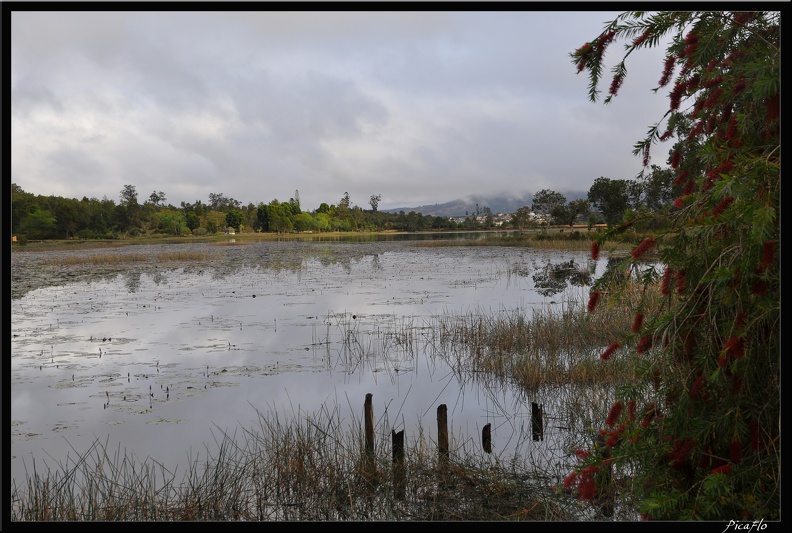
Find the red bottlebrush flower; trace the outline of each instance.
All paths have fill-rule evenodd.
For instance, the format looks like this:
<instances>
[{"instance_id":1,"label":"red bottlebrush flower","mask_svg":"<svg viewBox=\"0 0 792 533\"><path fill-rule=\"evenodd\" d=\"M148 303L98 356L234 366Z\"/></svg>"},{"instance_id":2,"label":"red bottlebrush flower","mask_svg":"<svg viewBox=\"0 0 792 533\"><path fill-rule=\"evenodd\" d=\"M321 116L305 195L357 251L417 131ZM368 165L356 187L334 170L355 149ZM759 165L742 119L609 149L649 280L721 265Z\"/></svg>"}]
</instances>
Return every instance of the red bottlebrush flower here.
<instances>
[{"instance_id":1,"label":"red bottlebrush flower","mask_svg":"<svg viewBox=\"0 0 792 533\"><path fill-rule=\"evenodd\" d=\"M703 374L699 374L695 380L691 389L690 394L691 398L699 398L703 396L704 379Z\"/></svg>"},{"instance_id":2,"label":"red bottlebrush flower","mask_svg":"<svg viewBox=\"0 0 792 533\"><path fill-rule=\"evenodd\" d=\"M677 294L683 294L686 287L686 283L685 270L683 269L676 272L676 286Z\"/></svg>"},{"instance_id":3,"label":"red bottlebrush flower","mask_svg":"<svg viewBox=\"0 0 792 533\"><path fill-rule=\"evenodd\" d=\"M613 342L601 355L601 360L609 360L613 354L614 353L619 349L620 345L618 342Z\"/></svg>"},{"instance_id":4,"label":"red bottlebrush flower","mask_svg":"<svg viewBox=\"0 0 792 533\"><path fill-rule=\"evenodd\" d=\"M638 259L655 246L656 242L654 238L650 236L646 238L632 251L632 255L633 259Z\"/></svg>"},{"instance_id":5,"label":"red bottlebrush flower","mask_svg":"<svg viewBox=\"0 0 792 533\"><path fill-rule=\"evenodd\" d=\"M673 204L676 208L680 209L684 207L684 201L683 197L678 197L674 200Z\"/></svg>"},{"instance_id":6,"label":"red bottlebrush flower","mask_svg":"<svg viewBox=\"0 0 792 533\"><path fill-rule=\"evenodd\" d=\"M737 330L739 330L744 326L746 318L746 314L742 312L740 312L736 315L735 319L734 328Z\"/></svg>"},{"instance_id":7,"label":"red bottlebrush flower","mask_svg":"<svg viewBox=\"0 0 792 533\"><path fill-rule=\"evenodd\" d=\"M641 426L642 428L646 428L656 416L656 406L653 401L649 408L646 412L642 421Z\"/></svg>"},{"instance_id":8,"label":"red bottlebrush flower","mask_svg":"<svg viewBox=\"0 0 792 533\"><path fill-rule=\"evenodd\" d=\"M691 194L694 190L695 186L695 181L691 179L687 183L683 191L683 196L687 196Z\"/></svg>"},{"instance_id":9,"label":"red bottlebrush flower","mask_svg":"<svg viewBox=\"0 0 792 533\"><path fill-rule=\"evenodd\" d=\"M675 67L676 58L674 55L670 55L665 59L664 69L660 81L658 82L660 87L667 85L671 78L673 73L674 65Z\"/></svg>"},{"instance_id":10,"label":"red bottlebrush flower","mask_svg":"<svg viewBox=\"0 0 792 533\"><path fill-rule=\"evenodd\" d=\"M577 471L573 471L565 477L563 484L563 487L568 490L569 490L574 486L578 476L578 472Z\"/></svg>"},{"instance_id":11,"label":"red bottlebrush flower","mask_svg":"<svg viewBox=\"0 0 792 533\"><path fill-rule=\"evenodd\" d=\"M624 80L624 76L616 74L613 79L609 89L609 94L615 96L616 96Z\"/></svg>"},{"instance_id":12,"label":"red bottlebrush flower","mask_svg":"<svg viewBox=\"0 0 792 533\"><path fill-rule=\"evenodd\" d=\"M604 53L607 47L613 40L615 36L615 30L611 30L606 33L602 34L597 41L596 46L600 54Z\"/></svg>"},{"instance_id":13,"label":"red bottlebrush flower","mask_svg":"<svg viewBox=\"0 0 792 533\"><path fill-rule=\"evenodd\" d=\"M724 137L728 140L734 139L737 132L737 124L736 117L732 116L730 119L728 128Z\"/></svg>"},{"instance_id":14,"label":"red bottlebrush flower","mask_svg":"<svg viewBox=\"0 0 792 533\"><path fill-rule=\"evenodd\" d=\"M733 25L742 25L749 21L754 16L755 12L735 12L734 15Z\"/></svg>"},{"instance_id":15,"label":"red bottlebrush flower","mask_svg":"<svg viewBox=\"0 0 792 533\"><path fill-rule=\"evenodd\" d=\"M599 301L601 295L600 291L592 291L588 302L587 309L589 313L593 312L596 308Z\"/></svg>"},{"instance_id":16,"label":"red bottlebrush flower","mask_svg":"<svg viewBox=\"0 0 792 533\"><path fill-rule=\"evenodd\" d=\"M679 108L681 101L685 88L685 84L679 80L674 87L669 95L670 102L670 106L671 110L675 111Z\"/></svg>"},{"instance_id":17,"label":"red bottlebrush flower","mask_svg":"<svg viewBox=\"0 0 792 533\"><path fill-rule=\"evenodd\" d=\"M673 134L672 130L668 129L670 130L666 130L659 138L660 141L665 141L670 138Z\"/></svg>"},{"instance_id":18,"label":"red bottlebrush flower","mask_svg":"<svg viewBox=\"0 0 792 533\"><path fill-rule=\"evenodd\" d=\"M751 437L751 448L754 452L758 452L760 448L760 430L758 422L755 420L751 420L749 424Z\"/></svg>"},{"instance_id":19,"label":"red bottlebrush flower","mask_svg":"<svg viewBox=\"0 0 792 533\"><path fill-rule=\"evenodd\" d=\"M712 212L713 218L717 219L735 200L735 198L731 196L727 196L720 202Z\"/></svg>"},{"instance_id":20,"label":"red bottlebrush flower","mask_svg":"<svg viewBox=\"0 0 792 533\"><path fill-rule=\"evenodd\" d=\"M661 291L663 295L669 295L674 286L672 282L674 275L674 270L667 266L664 271L661 286Z\"/></svg>"},{"instance_id":21,"label":"red bottlebrush flower","mask_svg":"<svg viewBox=\"0 0 792 533\"><path fill-rule=\"evenodd\" d=\"M735 97L745 90L746 86L746 84L744 78L740 78L736 84L734 86L732 92Z\"/></svg>"},{"instance_id":22,"label":"red bottlebrush flower","mask_svg":"<svg viewBox=\"0 0 792 533\"><path fill-rule=\"evenodd\" d=\"M743 339L735 336L731 336L726 342L724 346L724 350L726 354L729 358L738 359L744 355L745 351L745 343Z\"/></svg>"},{"instance_id":23,"label":"red bottlebrush flower","mask_svg":"<svg viewBox=\"0 0 792 533\"><path fill-rule=\"evenodd\" d=\"M636 404L635 400L631 399L632 400L629 400L627 405L628 409L628 423L632 423L635 419L636 411Z\"/></svg>"},{"instance_id":24,"label":"red bottlebrush flower","mask_svg":"<svg viewBox=\"0 0 792 533\"><path fill-rule=\"evenodd\" d=\"M712 470L712 474L722 474L726 475L726 474L730 473L732 466L731 464L727 464L716 468Z\"/></svg>"},{"instance_id":25,"label":"red bottlebrush flower","mask_svg":"<svg viewBox=\"0 0 792 533\"><path fill-rule=\"evenodd\" d=\"M776 93L775 95L767 100L767 120L771 122L779 118L780 110L780 93Z\"/></svg>"},{"instance_id":26,"label":"red bottlebrush flower","mask_svg":"<svg viewBox=\"0 0 792 533\"><path fill-rule=\"evenodd\" d=\"M733 439L730 444L730 461L735 464L740 464L742 457L742 447L741 442L737 439Z\"/></svg>"},{"instance_id":27,"label":"red bottlebrush flower","mask_svg":"<svg viewBox=\"0 0 792 533\"><path fill-rule=\"evenodd\" d=\"M645 316L641 313L636 313L633 324L631 329L633 333L637 333L641 328L643 324Z\"/></svg>"},{"instance_id":28,"label":"red bottlebrush flower","mask_svg":"<svg viewBox=\"0 0 792 533\"><path fill-rule=\"evenodd\" d=\"M580 500L593 501L596 495L596 485L595 481L591 478L585 478L579 483L578 490L578 497Z\"/></svg>"},{"instance_id":29,"label":"red bottlebrush flower","mask_svg":"<svg viewBox=\"0 0 792 533\"><path fill-rule=\"evenodd\" d=\"M742 378L739 376L735 375L732 379L732 391L734 394L738 394L741 392L742 384Z\"/></svg>"},{"instance_id":30,"label":"red bottlebrush flower","mask_svg":"<svg viewBox=\"0 0 792 533\"><path fill-rule=\"evenodd\" d=\"M574 453L577 458L584 461L590 458L591 454L591 452L587 450L577 449L576 449Z\"/></svg>"},{"instance_id":31,"label":"red bottlebrush flower","mask_svg":"<svg viewBox=\"0 0 792 533\"><path fill-rule=\"evenodd\" d=\"M633 40L633 46L637 47L644 43L651 35L651 29L647 28L642 34Z\"/></svg>"},{"instance_id":32,"label":"red bottlebrush flower","mask_svg":"<svg viewBox=\"0 0 792 533\"><path fill-rule=\"evenodd\" d=\"M768 284L763 281L758 281L752 285L751 289L751 293L758 296L765 294L768 290Z\"/></svg>"},{"instance_id":33,"label":"red bottlebrush flower","mask_svg":"<svg viewBox=\"0 0 792 533\"><path fill-rule=\"evenodd\" d=\"M769 267L773 263L775 256L775 241L765 241L763 244L763 255L762 268L763 270Z\"/></svg>"},{"instance_id":34,"label":"red bottlebrush flower","mask_svg":"<svg viewBox=\"0 0 792 533\"><path fill-rule=\"evenodd\" d=\"M610 427L614 426L619 417L620 416L624 406L621 402L615 402L612 406L606 421L606 425L610 426Z\"/></svg>"},{"instance_id":35,"label":"red bottlebrush flower","mask_svg":"<svg viewBox=\"0 0 792 533\"><path fill-rule=\"evenodd\" d=\"M681 153L678 151L674 151L673 155L672 156L671 165L674 169L678 168L681 162L681 157L682 159Z\"/></svg>"},{"instance_id":36,"label":"red bottlebrush flower","mask_svg":"<svg viewBox=\"0 0 792 533\"><path fill-rule=\"evenodd\" d=\"M721 75L712 78L706 81L703 85L704 88L711 88L717 86L721 84L723 80L723 76ZM714 65L714 61L710 65Z\"/></svg>"},{"instance_id":37,"label":"red bottlebrush flower","mask_svg":"<svg viewBox=\"0 0 792 533\"><path fill-rule=\"evenodd\" d=\"M689 175L689 174L688 170L681 170L678 176L677 177L673 182L674 186L679 187L683 185L683 184L687 182Z\"/></svg>"},{"instance_id":38,"label":"red bottlebrush flower","mask_svg":"<svg viewBox=\"0 0 792 533\"><path fill-rule=\"evenodd\" d=\"M645 334L641 339L636 348L637 354L642 354L649 350L652 346L652 334Z\"/></svg>"},{"instance_id":39,"label":"red bottlebrush flower","mask_svg":"<svg viewBox=\"0 0 792 533\"><path fill-rule=\"evenodd\" d=\"M693 449L694 445L693 439L687 439L685 440L676 442L669 458L672 462L672 466L676 469L680 468L688 458Z\"/></svg>"},{"instance_id":40,"label":"red bottlebrush flower","mask_svg":"<svg viewBox=\"0 0 792 533\"><path fill-rule=\"evenodd\" d=\"M642 163L645 168L649 165L651 144L647 143L643 148L643 156Z\"/></svg>"},{"instance_id":41,"label":"red bottlebrush flower","mask_svg":"<svg viewBox=\"0 0 792 533\"><path fill-rule=\"evenodd\" d=\"M600 249L600 243L595 241L591 243L591 259L595 261L599 259Z\"/></svg>"}]
</instances>

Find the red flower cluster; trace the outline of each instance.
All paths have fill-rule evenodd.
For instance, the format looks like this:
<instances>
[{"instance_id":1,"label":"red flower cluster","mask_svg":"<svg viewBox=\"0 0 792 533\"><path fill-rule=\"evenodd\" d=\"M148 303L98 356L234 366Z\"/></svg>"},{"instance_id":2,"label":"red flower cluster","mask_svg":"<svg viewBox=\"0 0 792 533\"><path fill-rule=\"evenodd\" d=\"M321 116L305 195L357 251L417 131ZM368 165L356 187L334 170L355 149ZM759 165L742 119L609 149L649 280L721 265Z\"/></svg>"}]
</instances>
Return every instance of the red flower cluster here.
<instances>
[{"instance_id":1,"label":"red flower cluster","mask_svg":"<svg viewBox=\"0 0 792 533\"><path fill-rule=\"evenodd\" d=\"M703 374L699 374L695 380L691 389L690 394L691 398L705 398L706 395L703 390L704 386L704 379Z\"/></svg>"},{"instance_id":2,"label":"red flower cluster","mask_svg":"<svg viewBox=\"0 0 792 533\"><path fill-rule=\"evenodd\" d=\"M637 47L647 40L650 35L651 37L651 29L647 28L642 34L633 40L633 46Z\"/></svg>"},{"instance_id":3,"label":"red flower cluster","mask_svg":"<svg viewBox=\"0 0 792 533\"><path fill-rule=\"evenodd\" d=\"M678 168L681 162L681 157L682 159L681 153L677 150L676 149L672 155L671 166L671 167L675 169Z\"/></svg>"},{"instance_id":4,"label":"red flower cluster","mask_svg":"<svg viewBox=\"0 0 792 533\"><path fill-rule=\"evenodd\" d=\"M674 55L670 55L665 59L664 69L660 81L658 82L660 87L667 85L671 78L673 73L674 65L675 67L676 58Z\"/></svg>"},{"instance_id":5,"label":"red flower cluster","mask_svg":"<svg viewBox=\"0 0 792 533\"><path fill-rule=\"evenodd\" d=\"M613 427L621 414L624 406L621 402L615 402L612 406L606 421L606 425Z\"/></svg>"},{"instance_id":6,"label":"red flower cluster","mask_svg":"<svg viewBox=\"0 0 792 533\"><path fill-rule=\"evenodd\" d=\"M624 80L624 76L616 74L613 79L611 85L609 89L609 94L615 96L617 95L620 88Z\"/></svg>"},{"instance_id":7,"label":"red flower cluster","mask_svg":"<svg viewBox=\"0 0 792 533\"><path fill-rule=\"evenodd\" d=\"M638 259L655 246L656 242L654 238L650 236L646 238L632 251L632 255L633 259Z\"/></svg>"},{"instance_id":8,"label":"red flower cluster","mask_svg":"<svg viewBox=\"0 0 792 533\"><path fill-rule=\"evenodd\" d=\"M592 291L588 302L587 309L589 313L594 312L600 299L601 295L600 291Z\"/></svg>"},{"instance_id":9,"label":"red flower cluster","mask_svg":"<svg viewBox=\"0 0 792 533\"><path fill-rule=\"evenodd\" d=\"M726 464L724 465L723 465L713 469L711 473L714 474L722 474L726 475L726 474L730 473L732 466L731 464Z\"/></svg>"},{"instance_id":10,"label":"red flower cluster","mask_svg":"<svg viewBox=\"0 0 792 533\"><path fill-rule=\"evenodd\" d=\"M763 253L762 270L766 269L773 263L775 256L775 241L765 241L763 244Z\"/></svg>"},{"instance_id":11,"label":"red flower cluster","mask_svg":"<svg viewBox=\"0 0 792 533\"><path fill-rule=\"evenodd\" d=\"M636 348L637 354L642 354L649 350L652 346L653 342L652 335L650 334L645 334L641 339L638 344Z\"/></svg>"},{"instance_id":12,"label":"red flower cluster","mask_svg":"<svg viewBox=\"0 0 792 533\"><path fill-rule=\"evenodd\" d=\"M677 441L674 446L673 450L669 456L669 460L672 462L672 466L676 469L680 468L684 465L685 461L689 458L694 447L694 442L692 438L690 438L683 441Z\"/></svg>"},{"instance_id":13,"label":"red flower cluster","mask_svg":"<svg viewBox=\"0 0 792 533\"><path fill-rule=\"evenodd\" d=\"M574 471L565 478L563 485L565 489L570 489L577 484L578 499L589 501L593 501L596 495L596 482L594 478L600 469L597 465L590 465L578 471Z\"/></svg>"},{"instance_id":14,"label":"red flower cluster","mask_svg":"<svg viewBox=\"0 0 792 533\"><path fill-rule=\"evenodd\" d=\"M612 342L609 346L601 355L601 360L609 360L615 351L619 349L621 345L617 342Z\"/></svg>"},{"instance_id":15,"label":"red flower cluster","mask_svg":"<svg viewBox=\"0 0 792 533\"><path fill-rule=\"evenodd\" d=\"M735 200L735 198L731 196L727 196L720 202L712 212L713 218L717 219Z\"/></svg>"},{"instance_id":16,"label":"red flower cluster","mask_svg":"<svg viewBox=\"0 0 792 533\"><path fill-rule=\"evenodd\" d=\"M637 333L641 328L643 324L645 316L641 313L636 313L632 327L632 331L633 333Z\"/></svg>"},{"instance_id":17,"label":"red flower cluster","mask_svg":"<svg viewBox=\"0 0 792 533\"><path fill-rule=\"evenodd\" d=\"M599 242L593 241L591 247L591 259L595 261L599 259L600 249L600 244Z\"/></svg>"},{"instance_id":18,"label":"red flower cluster","mask_svg":"<svg viewBox=\"0 0 792 533\"><path fill-rule=\"evenodd\" d=\"M653 401L649 407L645 414L641 424L641 428L646 428L656 416L656 405Z\"/></svg>"}]
</instances>

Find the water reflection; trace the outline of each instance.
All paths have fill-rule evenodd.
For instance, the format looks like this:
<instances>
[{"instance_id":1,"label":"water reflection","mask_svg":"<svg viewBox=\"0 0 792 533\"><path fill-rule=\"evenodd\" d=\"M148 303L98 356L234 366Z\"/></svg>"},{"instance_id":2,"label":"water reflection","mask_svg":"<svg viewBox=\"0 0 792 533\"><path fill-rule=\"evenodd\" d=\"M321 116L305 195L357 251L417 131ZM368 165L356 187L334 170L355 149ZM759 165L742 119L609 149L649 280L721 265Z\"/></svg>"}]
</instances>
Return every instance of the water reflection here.
<instances>
[{"instance_id":1,"label":"water reflection","mask_svg":"<svg viewBox=\"0 0 792 533\"><path fill-rule=\"evenodd\" d=\"M16 293L12 302L11 376L12 476L20 479L33 460L56 462L98 439L108 439L141 459L149 457L172 465L185 459L185 447L200 450L214 439L213 431L256 422L258 411L288 414L315 412L333 405L343 409L347 420L359 419L365 394L373 393L378 421L415 434L419 426L430 439L436 429L435 409L445 403L453 435L480 435L483 425L491 422L494 451L522 452L557 462L566 454L567 432L548 424L544 441L534 444L521 440L530 433L530 402L541 402L547 414L563 412L558 397L541 390L527 394L508 381L452 364L438 340L435 317L458 312L472 313L546 306L549 287L558 294L590 279L592 272L585 253L538 253L514 248L464 247L410 247L398 242L261 242L245 245L169 245L136 248L137 260L97 267L92 264L46 262L46 255L29 255L13 265L15 279L35 279L42 269L56 277ZM198 261L159 261L161 251L203 252L208 259Z\"/></svg>"}]
</instances>

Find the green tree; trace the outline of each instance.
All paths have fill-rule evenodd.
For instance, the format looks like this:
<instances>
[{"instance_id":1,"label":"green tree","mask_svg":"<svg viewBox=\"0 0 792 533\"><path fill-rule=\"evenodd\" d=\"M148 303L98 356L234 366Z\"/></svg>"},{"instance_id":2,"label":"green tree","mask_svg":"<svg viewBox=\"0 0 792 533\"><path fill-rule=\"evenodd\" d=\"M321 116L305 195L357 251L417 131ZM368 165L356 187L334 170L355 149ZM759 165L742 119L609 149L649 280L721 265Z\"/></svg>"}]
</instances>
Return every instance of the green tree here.
<instances>
[{"instance_id":1,"label":"green tree","mask_svg":"<svg viewBox=\"0 0 792 533\"><path fill-rule=\"evenodd\" d=\"M516 228L521 232L530 224L532 220L532 216L531 211L528 206L524 206L519 208L512 215L510 220L512 225Z\"/></svg>"},{"instance_id":2,"label":"green tree","mask_svg":"<svg viewBox=\"0 0 792 533\"><path fill-rule=\"evenodd\" d=\"M227 213L225 218L227 226L232 227L238 232L242 231L241 230L241 226L244 224L245 220L244 214L238 209L233 209Z\"/></svg>"},{"instance_id":3,"label":"green tree","mask_svg":"<svg viewBox=\"0 0 792 533\"><path fill-rule=\"evenodd\" d=\"M25 235L30 239L45 239L56 238L58 229L57 220L49 211L43 210L36 210L25 217L20 224L18 229L20 233Z\"/></svg>"},{"instance_id":4,"label":"green tree","mask_svg":"<svg viewBox=\"0 0 792 533\"><path fill-rule=\"evenodd\" d=\"M629 182L626 180L613 180L603 177L596 179L588 192L588 202L593 206L600 211L608 225L615 225L621 220L624 213L629 206Z\"/></svg>"},{"instance_id":5,"label":"green tree","mask_svg":"<svg viewBox=\"0 0 792 533\"><path fill-rule=\"evenodd\" d=\"M381 199L381 195L377 194L379 195L371 195L369 203L371 207L373 212L377 212L379 203Z\"/></svg>"},{"instance_id":6,"label":"green tree","mask_svg":"<svg viewBox=\"0 0 792 533\"><path fill-rule=\"evenodd\" d=\"M192 231L200 227L201 224L200 219L196 213L192 211L188 211L184 216L185 221L185 225Z\"/></svg>"},{"instance_id":7,"label":"green tree","mask_svg":"<svg viewBox=\"0 0 792 533\"><path fill-rule=\"evenodd\" d=\"M621 478L627 482L620 489L632 493L644 518L668 520L780 520L780 110L780 16L779 12L676 11L652 13L626 12L607 24L601 34L570 55L579 70L588 73L590 100L598 99L605 50L612 41L627 40L623 59L615 65L607 102L617 95L626 73L625 59L638 49L657 46L665 38L669 40L658 88L670 86L668 111L633 148L647 168L653 145L672 140L669 152L676 185L684 187L676 202L672 228L651 233L627 258L625 267L634 267L650 249L660 256L662 275L651 270L639 278L646 288L641 297L628 299L635 307L636 317L631 333L617 340L602 353L603 365L619 364L621 358L641 357L641 378L621 387L592 449L577 451L581 464L563 482L581 498L602 505L612 492L609 479ZM588 310L595 312L599 297L620 298L620 287L614 279L611 286L596 282ZM665 308L655 316L643 316L643 300L653 293L662 299ZM592 251L627 227L626 223L607 230L593 245Z\"/></svg>"},{"instance_id":8,"label":"green tree","mask_svg":"<svg viewBox=\"0 0 792 533\"><path fill-rule=\"evenodd\" d=\"M533 196L532 209L543 221L545 227L549 224L549 220L551 216L551 212L555 206L563 206L566 202L566 198L560 193L547 189L542 189Z\"/></svg>"}]
</instances>

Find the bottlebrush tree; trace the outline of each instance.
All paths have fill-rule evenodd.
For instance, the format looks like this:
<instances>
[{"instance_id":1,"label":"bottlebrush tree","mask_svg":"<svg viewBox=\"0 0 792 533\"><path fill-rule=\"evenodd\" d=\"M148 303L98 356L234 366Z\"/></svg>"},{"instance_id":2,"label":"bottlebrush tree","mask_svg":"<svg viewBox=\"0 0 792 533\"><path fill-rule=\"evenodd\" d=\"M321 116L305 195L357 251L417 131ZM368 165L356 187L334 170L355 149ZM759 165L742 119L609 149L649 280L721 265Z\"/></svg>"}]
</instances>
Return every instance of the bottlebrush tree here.
<instances>
[{"instance_id":1,"label":"bottlebrush tree","mask_svg":"<svg viewBox=\"0 0 792 533\"><path fill-rule=\"evenodd\" d=\"M714 520L780 519L780 76L780 12L677 11L623 13L607 25L597 37L570 54L578 71L588 75L590 101L599 100L606 49L624 41L624 55L609 71L613 74L605 104L617 96L626 75L626 61L632 53L667 42L664 64L658 70L658 88L668 90L669 109L632 150L648 167L652 149L669 142L668 163L676 174L675 184L683 191L674 204L671 224L653 232L625 260L625 267L637 267L647 252L660 259L661 270L631 277L663 299L662 311L651 317L638 300L634 302L636 318L628 335L604 349L601 365L617 364L620 357L641 357L641 379L618 389L616 402L589 450L577 450L579 465L565 480L565 487L610 514L618 498L633 498L643 519ZM592 287L591 313L620 294L614 283L626 283L623 277L609 278ZM608 241L641 220L625 220L592 243L593 260Z\"/></svg>"}]
</instances>

